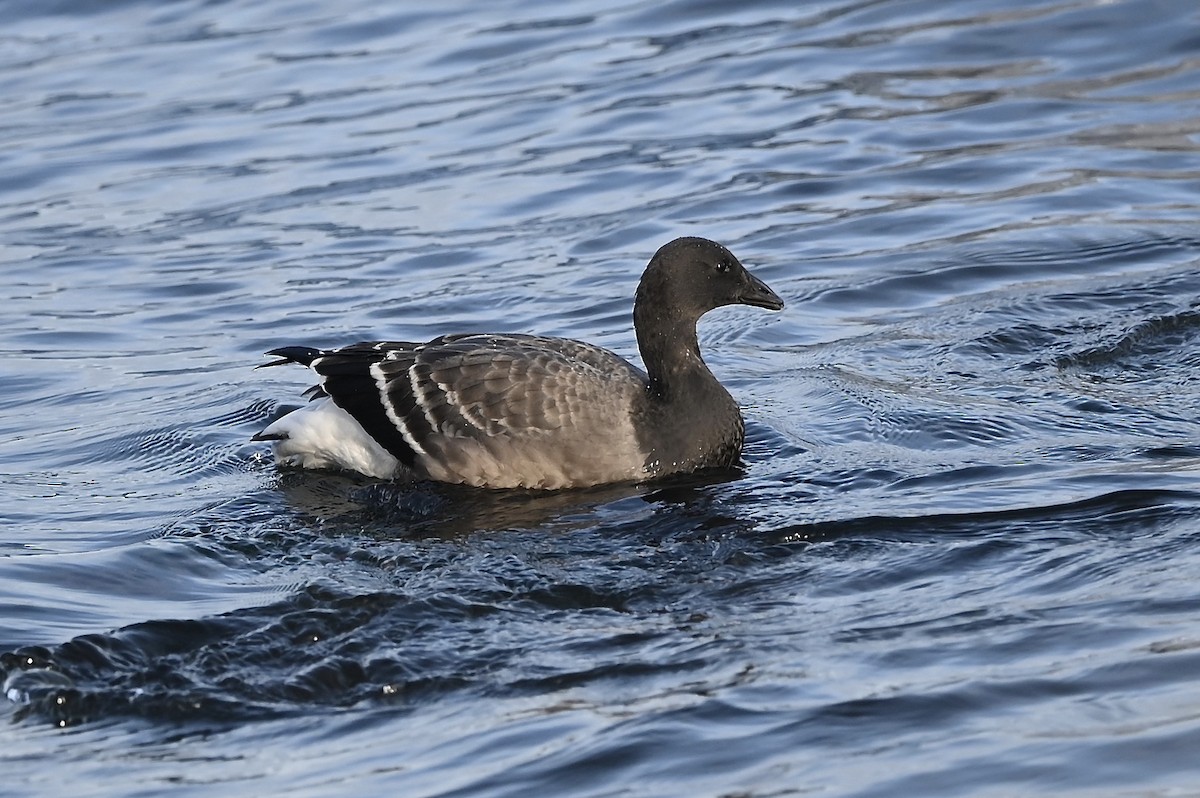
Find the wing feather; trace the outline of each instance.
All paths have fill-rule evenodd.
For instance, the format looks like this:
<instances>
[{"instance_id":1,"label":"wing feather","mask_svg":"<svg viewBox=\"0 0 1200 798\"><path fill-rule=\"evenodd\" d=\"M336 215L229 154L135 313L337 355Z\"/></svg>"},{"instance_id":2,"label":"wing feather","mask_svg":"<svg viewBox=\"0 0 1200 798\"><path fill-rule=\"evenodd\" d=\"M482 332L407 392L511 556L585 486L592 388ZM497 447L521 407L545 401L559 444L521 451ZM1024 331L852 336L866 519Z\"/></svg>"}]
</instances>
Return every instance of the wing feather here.
<instances>
[{"instance_id":1,"label":"wing feather","mask_svg":"<svg viewBox=\"0 0 1200 798\"><path fill-rule=\"evenodd\" d=\"M526 335L464 335L442 336L424 344L399 341L371 341L317 353L310 365L322 380L317 389L353 416L368 433L409 468L423 474L458 475L465 481L484 480L481 470L499 468L508 460L556 463L567 449L579 450L576 458L587 458L588 435L627 425L633 394L645 388L646 375L610 351L582 342ZM567 478L552 474L541 480L549 483ZM498 478L489 470L485 480L494 481Z\"/></svg>"}]
</instances>

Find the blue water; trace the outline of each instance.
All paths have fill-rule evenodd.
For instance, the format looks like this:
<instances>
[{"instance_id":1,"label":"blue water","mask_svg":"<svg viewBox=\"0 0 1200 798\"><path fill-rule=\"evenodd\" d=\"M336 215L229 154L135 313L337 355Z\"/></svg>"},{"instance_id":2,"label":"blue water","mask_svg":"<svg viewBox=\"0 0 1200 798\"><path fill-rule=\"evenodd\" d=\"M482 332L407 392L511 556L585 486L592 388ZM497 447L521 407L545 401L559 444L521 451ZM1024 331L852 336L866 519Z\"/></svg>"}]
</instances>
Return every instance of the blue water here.
<instances>
[{"instance_id":1,"label":"blue water","mask_svg":"<svg viewBox=\"0 0 1200 798\"><path fill-rule=\"evenodd\" d=\"M0 793L25 795L854 796L1161 796L1200 794L1200 49L1200 10L1192 0L893 0L796 3L624 2L444 4L60 1L4 5L0 41L0 597ZM722 308L701 323L705 358L744 406L749 436L742 477L538 495L381 484L343 475L278 472L252 434L299 398L309 379L300 369L252 370L271 347L490 330L576 336L636 357L629 316L636 279L658 245L685 233L721 240L789 302L783 314Z\"/></svg>"}]
</instances>

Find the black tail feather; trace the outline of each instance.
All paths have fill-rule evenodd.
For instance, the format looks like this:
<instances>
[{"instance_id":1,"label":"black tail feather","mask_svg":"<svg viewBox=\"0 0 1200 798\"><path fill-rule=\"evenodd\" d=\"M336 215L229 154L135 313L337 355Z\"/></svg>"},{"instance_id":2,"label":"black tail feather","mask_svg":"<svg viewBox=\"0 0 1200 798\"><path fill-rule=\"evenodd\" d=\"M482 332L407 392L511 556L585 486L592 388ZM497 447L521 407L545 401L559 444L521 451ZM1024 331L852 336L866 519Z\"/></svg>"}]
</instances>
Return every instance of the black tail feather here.
<instances>
[{"instance_id":1,"label":"black tail feather","mask_svg":"<svg viewBox=\"0 0 1200 798\"><path fill-rule=\"evenodd\" d=\"M261 368L294 363L309 367L314 360L321 355L321 350L310 347L298 346L289 346L271 350L265 353L268 356L273 356L281 358L255 367Z\"/></svg>"}]
</instances>

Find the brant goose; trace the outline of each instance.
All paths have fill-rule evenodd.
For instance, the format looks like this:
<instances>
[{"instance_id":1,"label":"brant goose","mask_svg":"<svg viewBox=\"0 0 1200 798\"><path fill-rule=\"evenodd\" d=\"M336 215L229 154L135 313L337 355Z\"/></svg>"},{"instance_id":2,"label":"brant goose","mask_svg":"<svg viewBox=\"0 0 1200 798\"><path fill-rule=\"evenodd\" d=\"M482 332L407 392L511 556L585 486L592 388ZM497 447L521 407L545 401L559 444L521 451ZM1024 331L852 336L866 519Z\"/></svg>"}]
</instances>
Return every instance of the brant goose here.
<instances>
[{"instance_id":1,"label":"brant goose","mask_svg":"<svg viewBox=\"0 0 1200 798\"><path fill-rule=\"evenodd\" d=\"M263 366L297 363L312 368L321 381L308 392L315 401L274 421L252 439L271 442L280 465L345 469L384 479L424 479L486 487L552 489L641 480L710 467L732 467L739 462L745 427L737 404L704 363L698 345L696 322L708 310L736 303L780 311L784 302L719 243L687 236L664 245L651 259L639 283L634 306L634 326L645 373L607 349L574 340L517 334L460 334L440 336L426 343L364 342L329 350L290 345L266 353L279 358Z\"/></svg>"}]
</instances>

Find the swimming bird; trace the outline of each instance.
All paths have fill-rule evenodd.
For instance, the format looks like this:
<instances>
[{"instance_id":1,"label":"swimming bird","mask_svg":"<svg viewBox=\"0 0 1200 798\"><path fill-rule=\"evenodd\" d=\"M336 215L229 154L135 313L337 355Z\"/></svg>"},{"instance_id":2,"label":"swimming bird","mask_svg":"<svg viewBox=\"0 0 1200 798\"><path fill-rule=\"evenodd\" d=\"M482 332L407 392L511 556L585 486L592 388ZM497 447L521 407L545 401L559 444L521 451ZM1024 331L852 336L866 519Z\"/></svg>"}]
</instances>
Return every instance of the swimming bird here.
<instances>
[{"instance_id":1,"label":"swimming bird","mask_svg":"<svg viewBox=\"0 0 1200 798\"><path fill-rule=\"evenodd\" d=\"M784 302L720 243L686 236L663 245L649 261L636 292L632 319L645 372L605 348L576 340L521 334L450 334L422 343L395 341L362 342L327 350L289 345L266 353L279 359L262 365L302 364L315 371L321 382L308 391L314 401L272 422L252 439L271 442L279 465L350 470L381 479L423 479L485 487L554 489L643 480L710 467L737 466L744 440L744 423L737 403L707 367L700 354L696 326L701 316L719 306L742 304L780 311Z\"/></svg>"}]
</instances>

